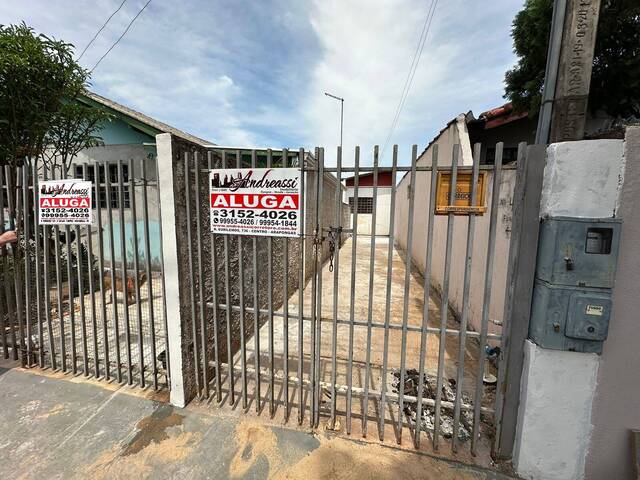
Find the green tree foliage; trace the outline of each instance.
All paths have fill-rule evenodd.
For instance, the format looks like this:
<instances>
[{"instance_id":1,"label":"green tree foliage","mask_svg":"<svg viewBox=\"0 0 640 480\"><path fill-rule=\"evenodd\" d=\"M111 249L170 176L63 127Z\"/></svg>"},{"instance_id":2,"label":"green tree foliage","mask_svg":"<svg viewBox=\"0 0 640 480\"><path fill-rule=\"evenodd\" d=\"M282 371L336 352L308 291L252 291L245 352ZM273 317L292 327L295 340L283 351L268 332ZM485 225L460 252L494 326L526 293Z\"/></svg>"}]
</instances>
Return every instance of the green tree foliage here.
<instances>
[{"instance_id":1,"label":"green tree foliage","mask_svg":"<svg viewBox=\"0 0 640 480\"><path fill-rule=\"evenodd\" d=\"M636 0L602 0L594 57L589 106L591 111L603 110L613 117L627 118L640 116L640 2ZM512 35L515 51L519 62L505 74L505 98L512 102L516 110L538 114L544 79L551 21L553 9L553 0L527 0L523 8L516 16L513 22Z\"/></svg>"},{"instance_id":2,"label":"green tree foliage","mask_svg":"<svg viewBox=\"0 0 640 480\"><path fill-rule=\"evenodd\" d=\"M76 62L72 45L34 32L30 27L23 23L19 25L0 26L0 164L16 165L26 158L41 158L47 152L49 160L53 160L52 152L65 163L81 149L98 144L101 139L95 135L100 123L108 119L107 114L75 101L88 85L89 73Z\"/></svg>"}]
</instances>

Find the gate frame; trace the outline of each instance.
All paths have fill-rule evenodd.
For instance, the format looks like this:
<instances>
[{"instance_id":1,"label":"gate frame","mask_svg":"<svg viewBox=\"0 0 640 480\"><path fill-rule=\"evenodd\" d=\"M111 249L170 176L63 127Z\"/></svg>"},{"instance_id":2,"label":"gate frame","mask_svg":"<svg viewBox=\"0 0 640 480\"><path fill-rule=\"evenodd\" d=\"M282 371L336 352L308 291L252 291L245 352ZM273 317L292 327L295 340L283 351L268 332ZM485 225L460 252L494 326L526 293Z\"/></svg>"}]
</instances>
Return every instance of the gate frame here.
<instances>
[{"instance_id":1,"label":"gate frame","mask_svg":"<svg viewBox=\"0 0 640 480\"><path fill-rule=\"evenodd\" d=\"M509 252L509 264L507 276L507 288L504 315L503 349L500 354L500 362L496 408L496 433L491 455L497 459L511 459L515 441L520 398L520 388L524 357L524 343L528 336L530 313L534 282L534 276L537 257L540 203L546 155L546 145L530 145L521 149L517 163L516 180L513 202L513 226Z\"/></svg>"}]
</instances>

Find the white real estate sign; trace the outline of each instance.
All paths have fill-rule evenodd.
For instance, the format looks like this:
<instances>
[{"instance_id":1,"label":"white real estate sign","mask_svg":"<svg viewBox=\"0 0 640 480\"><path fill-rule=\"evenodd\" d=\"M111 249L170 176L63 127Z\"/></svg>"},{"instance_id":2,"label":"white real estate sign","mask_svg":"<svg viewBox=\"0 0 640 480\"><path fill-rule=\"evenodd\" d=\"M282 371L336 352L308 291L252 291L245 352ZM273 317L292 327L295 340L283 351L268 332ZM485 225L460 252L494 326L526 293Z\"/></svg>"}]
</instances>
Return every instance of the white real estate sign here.
<instances>
[{"instance_id":1,"label":"white real estate sign","mask_svg":"<svg viewBox=\"0 0 640 480\"><path fill-rule=\"evenodd\" d=\"M39 209L39 224L44 225L90 225L92 221L92 186L91 182L81 180L67 179L65 180L52 180L40 182Z\"/></svg>"},{"instance_id":2,"label":"white real estate sign","mask_svg":"<svg viewBox=\"0 0 640 480\"><path fill-rule=\"evenodd\" d=\"M300 235L302 222L300 217L301 171L297 168L258 168L236 169L215 169L210 172L210 185L211 231L214 233L265 236L294 237Z\"/></svg>"}]
</instances>

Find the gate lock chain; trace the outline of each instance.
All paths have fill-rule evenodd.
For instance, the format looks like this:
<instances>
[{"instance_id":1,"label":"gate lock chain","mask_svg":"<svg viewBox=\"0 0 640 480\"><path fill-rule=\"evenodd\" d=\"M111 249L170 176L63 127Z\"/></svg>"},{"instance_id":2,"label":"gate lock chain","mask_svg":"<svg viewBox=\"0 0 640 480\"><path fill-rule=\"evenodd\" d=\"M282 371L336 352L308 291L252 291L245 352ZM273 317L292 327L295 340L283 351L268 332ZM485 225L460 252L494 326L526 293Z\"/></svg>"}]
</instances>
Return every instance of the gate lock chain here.
<instances>
[{"instance_id":1,"label":"gate lock chain","mask_svg":"<svg viewBox=\"0 0 640 480\"><path fill-rule=\"evenodd\" d=\"M328 232L329 248L329 272L333 272L334 266L333 262L336 248L337 243L338 244L342 230L342 227L335 228L331 227Z\"/></svg>"}]
</instances>

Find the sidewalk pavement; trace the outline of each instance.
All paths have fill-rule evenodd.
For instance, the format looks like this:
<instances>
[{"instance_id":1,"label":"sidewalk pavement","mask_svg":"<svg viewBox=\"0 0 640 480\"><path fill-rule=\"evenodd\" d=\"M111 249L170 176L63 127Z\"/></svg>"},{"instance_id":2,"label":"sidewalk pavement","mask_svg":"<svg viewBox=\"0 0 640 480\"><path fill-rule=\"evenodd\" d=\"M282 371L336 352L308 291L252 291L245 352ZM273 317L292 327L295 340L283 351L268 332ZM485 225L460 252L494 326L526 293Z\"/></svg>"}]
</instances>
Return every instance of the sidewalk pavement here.
<instances>
[{"instance_id":1,"label":"sidewalk pavement","mask_svg":"<svg viewBox=\"0 0 640 480\"><path fill-rule=\"evenodd\" d=\"M22 479L120 479L232 479L236 478L259 479L429 479L508 480L509 476L414 452L338 436L330 433L315 434L303 430L269 424L259 418L210 405L178 409L163 401L161 396L129 387L22 369L0 368L0 477Z\"/></svg>"}]
</instances>

